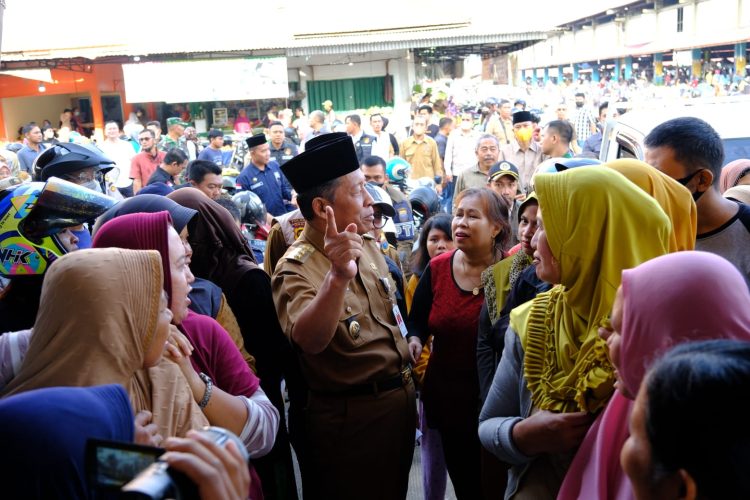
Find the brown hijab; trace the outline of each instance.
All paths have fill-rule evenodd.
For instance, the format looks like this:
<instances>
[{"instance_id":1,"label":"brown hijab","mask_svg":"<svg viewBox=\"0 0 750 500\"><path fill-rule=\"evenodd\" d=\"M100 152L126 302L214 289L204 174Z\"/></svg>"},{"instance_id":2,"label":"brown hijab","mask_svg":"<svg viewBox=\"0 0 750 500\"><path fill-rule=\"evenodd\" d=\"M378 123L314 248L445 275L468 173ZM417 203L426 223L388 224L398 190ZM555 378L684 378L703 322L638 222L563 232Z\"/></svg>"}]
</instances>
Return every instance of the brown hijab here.
<instances>
[{"instance_id":1,"label":"brown hijab","mask_svg":"<svg viewBox=\"0 0 750 500\"><path fill-rule=\"evenodd\" d=\"M163 358L158 366L146 370L142 369L145 353L150 346L157 323L163 280L161 257L158 252L111 248L83 250L62 256L47 272L42 289L39 309L29 347L19 373L2 392L2 397L39 388L57 386L90 386L117 383L127 388L135 411L148 410L154 412L154 420L163 436L183 435L191 428L199 428L207 423L193 399L190 390L177 365Z\"/></svg>"},{"instance_id":2,"label":"brown hijab","mask_svg":"<svg viewBox=\"0 0 750 500\"><path fill-rule=\"evenodd\" d=\"M258 268L251 248L229 212L223 207L195 188L180 188L167 196L181 205L198 211L198 215L189 222L189 241L194 251L190 268L196 276L212 281L221 287L225 294L230 294L246 271Z\"/></svg>"}]
</instances>

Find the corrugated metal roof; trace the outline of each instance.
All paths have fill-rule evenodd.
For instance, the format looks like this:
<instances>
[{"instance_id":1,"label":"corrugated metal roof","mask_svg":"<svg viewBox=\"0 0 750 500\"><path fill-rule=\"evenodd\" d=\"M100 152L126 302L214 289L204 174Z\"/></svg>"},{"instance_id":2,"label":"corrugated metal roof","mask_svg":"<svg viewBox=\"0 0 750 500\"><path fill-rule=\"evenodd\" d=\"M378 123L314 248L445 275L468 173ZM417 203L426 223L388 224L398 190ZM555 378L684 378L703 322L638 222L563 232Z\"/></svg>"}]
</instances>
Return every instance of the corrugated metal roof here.
<instances>
[{"instance_id":1,"label":"corrugated metal roof","mask_svg":"<svg viewBox=\"0 0 750 500\"><path fill-rule=\"evenodd\" d=\"M348 53L358 53L370 51L380 51L454 45L501 44L511 44L528 41L543 40L548 36L544 32L518 33L509 34L505 33L477 35L462 31L461 33L439 34L432 32L422 34L416 33L399 33L398 37L380 35L376 38L346 37L331 39L306 39L305 44L293 45L286 49L287 56L326 55Z\"/></svg>"}]
</instances>

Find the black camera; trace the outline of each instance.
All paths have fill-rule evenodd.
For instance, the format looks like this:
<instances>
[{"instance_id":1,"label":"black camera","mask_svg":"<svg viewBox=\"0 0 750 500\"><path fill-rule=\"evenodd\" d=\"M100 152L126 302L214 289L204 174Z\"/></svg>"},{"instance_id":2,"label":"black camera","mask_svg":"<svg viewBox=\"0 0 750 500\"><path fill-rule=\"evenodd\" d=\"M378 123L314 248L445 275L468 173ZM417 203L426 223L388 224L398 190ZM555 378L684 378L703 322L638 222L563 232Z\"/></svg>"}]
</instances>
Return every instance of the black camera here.
<instances>
[{"instance_id":1,"label":"black camera","mask_svg":"<svg viewBox=\"0 0 750 500\"><path fill-rule=\"evenodd\" d=\"M95 499L154 499L173 498L179 500L200 499L196 485L185 475L170 468L166 462L158 459L165 453L164 449L119 442L92 439L87 442L86 457L86 466L89 489ZM220 427L206 427L198 431L223 447L228 441L233 441L247 461L248 457L246 448L239 438L232 432Z\"/></svg>"}]
</instances>

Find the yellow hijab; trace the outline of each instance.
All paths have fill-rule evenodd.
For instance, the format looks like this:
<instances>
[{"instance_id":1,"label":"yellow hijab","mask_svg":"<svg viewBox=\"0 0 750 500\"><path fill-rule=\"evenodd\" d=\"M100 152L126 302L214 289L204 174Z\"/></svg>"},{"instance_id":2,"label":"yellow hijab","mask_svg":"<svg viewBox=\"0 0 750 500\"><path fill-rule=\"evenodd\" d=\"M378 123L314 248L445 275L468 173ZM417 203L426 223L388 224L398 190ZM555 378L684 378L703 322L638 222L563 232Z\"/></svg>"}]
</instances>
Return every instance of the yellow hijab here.
<instances>
[{"instance_id":1,"label":"yellow hijab","mask_svg":"<svg viewBox=\"0 0 750 500\"><path fill-rule=\"evenodd\" d=\"M697 230L697 208L689 190L673 179L640 160L623 158L609 162L604 165L622 174L644 191L652 196L662 208L672 223L672 229L669 242L669 253L678 251L693 250L695 246Z\"/></svg>"},{"instance_id":2,"label":"yellow hijab","mask_svg":"<svg viewBox=\"0 0 750 500\"><path fill-rule=\"evenodd\" d=\"M607 353L606 344L597 334L598 328L609 315L623 270L668 252L671 227L669 220L656 201L614 170L597 167L584 167L557 174L539 174L536 178L536 188L549 247L560 265L561 283L511 313L511 326L518 333L525 351L524 373L534 406L543 410L566 412L583 410L593 412L603 407L613 391L614 375Z\"/></svg>"}]
</instances>

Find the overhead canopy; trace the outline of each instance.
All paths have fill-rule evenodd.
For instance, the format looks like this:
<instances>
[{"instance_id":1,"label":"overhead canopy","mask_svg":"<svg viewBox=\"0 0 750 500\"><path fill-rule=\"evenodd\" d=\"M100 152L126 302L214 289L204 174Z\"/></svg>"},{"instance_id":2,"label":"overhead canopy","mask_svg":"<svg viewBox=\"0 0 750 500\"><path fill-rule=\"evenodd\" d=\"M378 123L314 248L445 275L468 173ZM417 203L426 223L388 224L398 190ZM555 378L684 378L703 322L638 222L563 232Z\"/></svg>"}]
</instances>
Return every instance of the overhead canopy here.
<instances>
[{"instance_id":1,"label":"overhead canopy","mask_svg":"<svg viewBox=\"0 0 750 500\"><path fill-rule=\"evenodd\" d=\"M328 1L290 0L280 3L260 6L255 2L233 2L221 7L221 14L236 21L208 36L201 36L184 27L194 25L196 13L205 12L206 4L203 0L186 0L174 1L132 0L124 7L109 0L35 0L33 16L25 2L8 2L4 23L2 64L7 67L40 66L57 67L54 62L76 58L90 62L123 63L139 55L142 60L173 60L176 53L191 59L213 57L222 53L227 57L270 55L306 55L348 52L364 52L450 45L499 44L502 48L518 42L530 42L544 38L564 10L558 0L539 0L534 10L547 15L507 16L518 9L516 1L500 0L490 3L483 0L465 0L458 10L453 0L380 0L377 6L359 15L338 3Z\"/></svg>"}]
</instances>

